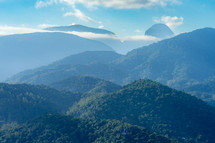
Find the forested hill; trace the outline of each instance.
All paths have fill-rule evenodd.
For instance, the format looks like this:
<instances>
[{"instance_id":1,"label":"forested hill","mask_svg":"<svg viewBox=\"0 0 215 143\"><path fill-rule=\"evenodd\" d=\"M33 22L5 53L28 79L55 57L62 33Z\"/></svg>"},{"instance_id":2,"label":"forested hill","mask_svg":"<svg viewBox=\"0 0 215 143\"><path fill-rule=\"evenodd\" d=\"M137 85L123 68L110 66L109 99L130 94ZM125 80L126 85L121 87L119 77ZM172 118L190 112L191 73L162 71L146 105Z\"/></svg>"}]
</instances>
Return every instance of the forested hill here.
<instances>
[{"instance_id":1,"label":"forested hill","mask_svg":"<svg viewBox=\"0 0 215 143\"><path fill-rule=\"evenodd\" d=\"M136 81L124 87L120 90L111 94L96 95L80 101L79 103L74 105L70 110L68 114L86 118L87 117L93 117L105 119L113 119L122 120L126 122L146 127L146 128L156 132L160 134L167 135L171 138L176 138L183 142L187 141L190 142L196 140L205 142L208 140L209 143L213 143L215 140L214 134L215 126L215 109L204 102L186 93L175 90L156 82L146 79Z\"/></svg>"},{"instance_id":2,"label":"forested hill","mask_svg":"<svg viewBox=\"0 0 215 143\"><path fill-rule=\"evenodd\" d=\"M75 118L67 116L60 115L54 114L48 114L41 117L19 126L4 126L0 131L0 143L17 142L23 143L42 142L47 142L83 143L102 143L100 142L108 143L112 142L117 143L117 142L136 143L172 143L169 139L148 131L148 130L141 127L136 126L121 122L122 121L108 120L99 120L91 119L87 120Z\"/></svg>"},{"instance_id":3,"label":"forested hill","mask_svg":"<svg viewBox=\"0 0 215 143\"><path fill-rule=\"evenodd\" d=\"M17 85L3 84L2 82L0 85L0 125L6 123L11 122L15 122L22 123L37 116L41 115L48 112L65 112L74 102L78 101L81 97L81 95L67 92L61 92L52 88L50 88L46 86L35 86L23 84Z\"/></svg>"}]
</instances>

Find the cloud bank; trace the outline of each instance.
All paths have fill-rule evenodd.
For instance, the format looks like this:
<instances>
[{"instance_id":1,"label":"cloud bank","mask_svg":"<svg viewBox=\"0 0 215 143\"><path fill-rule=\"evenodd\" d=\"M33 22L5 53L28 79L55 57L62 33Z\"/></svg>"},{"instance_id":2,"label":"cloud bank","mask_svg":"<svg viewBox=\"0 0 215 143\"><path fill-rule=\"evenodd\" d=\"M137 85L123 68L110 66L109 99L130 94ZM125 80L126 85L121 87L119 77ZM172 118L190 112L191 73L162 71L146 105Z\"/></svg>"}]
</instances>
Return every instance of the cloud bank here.
<instances>
[{"instance_id":1,"label":"cloud bank","mask_svg":"<svg viewBox=\"0 0 215 143\"><path fill-rule=\"evenodd\" d=\"M20 34L29 33L40 32L44 32L44 30L35 29L31 28L21 27L15 27L4 25L2 26L0 26L0 35L5 35Z\"/></svg>"}]
</instances>

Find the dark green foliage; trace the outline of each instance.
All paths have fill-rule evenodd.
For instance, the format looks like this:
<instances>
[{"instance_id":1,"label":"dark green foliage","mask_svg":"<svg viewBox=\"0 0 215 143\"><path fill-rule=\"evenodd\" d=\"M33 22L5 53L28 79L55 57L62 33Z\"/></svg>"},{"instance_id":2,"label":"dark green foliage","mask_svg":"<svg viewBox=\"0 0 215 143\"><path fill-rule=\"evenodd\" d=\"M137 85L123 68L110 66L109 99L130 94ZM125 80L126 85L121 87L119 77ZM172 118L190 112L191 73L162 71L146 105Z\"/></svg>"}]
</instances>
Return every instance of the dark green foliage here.
<instances>
[{"instance_id":1,"label":"dark green foliage","mask_svg":"<svg viewBox=\"0 0 215 143\"><path fill-rule=\"evenodd\" d=\"M68 114L79 116L84 118L89 117L93 117L105 119L113 119L122 120L129 123L139 125L156 132L160 134L166 135L172 138L172 137L184 142L197 139L206 142L207 140L211 143L215 142L214 132L215 128L215 109L211 107L204 102L186 93L175 90L163 85L146 79L133 82L133 83L126 86L120 90L114 93L110 94L101 94L90 97L86 99L81 100L78 104L76 104L69 110Z\"/></svg>"},{"instance_id":2,"label":"dark green foliage","mask_svg":"<svg viewBox=\"0 0 215 143\"><path fill-rule=\"evenodd\" d=\"M0 84L0 125L4 123L11 122L16 122L21 123L33 118L33 117L49 112L63 112L67 110L73 103L77 101L81 98L81 94L74 94L67 92L61 92L51 88L44 86L33 86L24 84L18 85Z\"/></svg>"},{"instance_id":3,"label":"dark green foliage","mask_svg":"<svg viewBox=\"0 0 215 143\"><path fill-rule=\"evenodd\" d=\"M111 83L111 82L96 78L87 76L74 76L67 79L51 84L50 86L55 88L59 90L69 91L74 93L97 93L104 92L106 93L115 91L120 89L121 88L120 86L113 83Z\"/></svg>"},{"instance_id":4,"label":"dark green foliage","mask_svg":"<svg viewBox=\"0 0 215 143\"><path fill-rule=\"evenodd\" d=\"M71 143L102 143L100 142L108 143L112 142L113 143L172 143L169 139L150 132L144 128L132 125L118 121L110 120L102 120L88 119L88 120L73 118L69 116L48 114L43 116L18 127L17 126L4 129L0 129L0 142L3 143L11 142L24 143L37 143L41 142L46 143L54 142Z\"/></svg>"}]
</instances>

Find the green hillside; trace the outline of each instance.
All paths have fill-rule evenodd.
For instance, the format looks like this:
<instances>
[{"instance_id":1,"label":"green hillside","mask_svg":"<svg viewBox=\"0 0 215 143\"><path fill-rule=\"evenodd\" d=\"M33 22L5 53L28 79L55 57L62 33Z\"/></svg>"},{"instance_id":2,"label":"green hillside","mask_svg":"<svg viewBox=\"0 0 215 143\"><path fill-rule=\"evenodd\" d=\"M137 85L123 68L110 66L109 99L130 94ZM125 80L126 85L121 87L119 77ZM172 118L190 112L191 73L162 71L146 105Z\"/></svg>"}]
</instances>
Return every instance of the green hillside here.
<instances>
[{"instance_id":1,"label":"green hillside","mask_svg":"<svg viewBox=\"0 0 215 143\"><path fill-rule=\"evenodd\" d=\"M112 120L99 120L91 119L87 120L75 118L67 116L52 114L48 114L22 125L18 126L4 126L0 131L0 142L3 143L13 142L22 143L37 143L41 142L46 143L54 142L71 143L102 143L100 142L107 143L146 143L170 143L172 142L168 139L151 132L143 128L118 121Z\"/></svg>"},{"instance_id":2,"label":"green hillside","mask_svg":"<svg viewBox=\"0 0 215 143\"><path fill-rule=\"evenodd\" d=\"M57 90L44 86L35 86L23 84L18 85L2 84L4 83L0 84L0 125L6 123L11 122L15 122L22 123L28 120L45 113L50 112L65 112L73 103L77 101L81 98L81 94L75 94L67 92L61 92Z\"/></svg>"},{"instance_id":3,"label":"green hillside","mask_svg":"<svg viewBox=\"0 0 215 143\"><path fill-rule=\"evenodd\" d=\"M215 141L214 133L215 127L215 109L204 102L186 93L175 90L156 82L149 80L145 79L143 80L136 81L126 86L120 90L116 92L109 94L104 94L96 95L80 101L79 103L74 105L68 112L68 114L84 118L89 117L94 117L104 119L113 119L122 120L129 123L134 124L145 127L160 134L168 136L172 138L176 138L183 142L187 141L196 140L206 142L207 140L211 143Z\"/></svg>"}]
</instances>

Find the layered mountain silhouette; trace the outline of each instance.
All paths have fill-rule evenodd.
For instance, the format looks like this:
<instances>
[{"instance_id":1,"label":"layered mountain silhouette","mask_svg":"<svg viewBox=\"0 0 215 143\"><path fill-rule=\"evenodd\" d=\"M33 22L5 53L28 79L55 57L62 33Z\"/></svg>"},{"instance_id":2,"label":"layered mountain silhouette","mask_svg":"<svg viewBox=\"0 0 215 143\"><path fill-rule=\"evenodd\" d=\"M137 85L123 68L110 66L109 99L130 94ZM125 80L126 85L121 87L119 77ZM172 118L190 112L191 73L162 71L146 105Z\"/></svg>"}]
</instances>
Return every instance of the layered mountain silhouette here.
<instances>
[{"instance_id":1,"label":"layered mountain silhouette","mask_svg":"<svg viewBox=\"0 0 215 143\"><path fill-rule=\"evenodd\" d=\"M163 39L166 38L173 36L174 34L172 31L167 25L159 23L160 24L155 24L147 30L146 29L145 35L150 36L151 36Z\"/></svg>"},{"instance_id":2,"label":"layered mountain silhouette","mask_svg":"<svg viewBox=\"0 0 215 143\"><path fill-rule=\"evenodd\" d=\"M49 85L56 82L69 78L72 76L79 76L86 75L91 76L95 73L99 74L102 78L104 74L105 75L113 75L112 71L107 72L107 70L116 70L111 65L109 68L109 64L114 60L115 60L122 56L118 54L113 52L92 51L90 52L86 52L78 54L72 55L63 59L53 63L47 66L40 67L35 70L31 70L25 71L15 76L8 80L9 83L23 83L40 84L44 84ZM36 75L40 75L40 77L45 77L43 78L35 78ZM114 73L118 76L119 72ZM90 73L89 75L89 71L93 74L91 75ZM120 75L119 77L116 79L120 79ZM92 76L95 77L100 77L98 76ZM43 72L45 71L49 73L47 73ZM28 75L28 77L25 76Z\"/></svg>"},{"instance_id":3,"label":"layered mountain silhouette","mask_svg":"<svg viewBox=\"0 0 215 143\"><path fill-rule=\"evenodd\" d=\"M87 75L104 79L109 80L116 83L121 85L126 84L134 80L143 78L147 78L158 81L162 83L178 89L183 90L189 87L198 83L206 82L214 79L215 71L214 63L215 59L214 56L215 52L214 41L215 33L215 29L211 28L204 28L189 33L185 33L177 36L173 38L168 39L134 50L125 55L108 62L104 63L98 61L94 63L91 62L79 64L63 64L63 62L59 65L52 64L48 66L37 69L30 71L23 72L11 78L8 82L22 83L41 84L47 84L51 83L70 77L74 75Z\"/></svg>"},{"instance_id":4,"label":"layered mountain silhouette","mask_svg":"<svg viewBox=\"0 0 215 143\"><path fill-rule=\"evenodd\" d=\"M153 133L142 127L135 126L130 124L119 121L113 120L98 120L92 119L88 120L80 119L62 115L56 114L48 114L28 122L22 125L8 125L3 127L0 131L0 143L17 142L66 142L83 143L114 142L114 143L118 142L141 143L173 143L167 138Z\"/></svg>"},{"instance_id":5,"label":"layered mountain silhouette","mask_svg":"<svg viewBox=\"0 0 215 143\"><path fill-rule=\"evenodd\" d=\"M73 104L81 99L91 96L94 94L109 93L119 90L121 87L111 82L96 78L87 76L75 76L49 85L54 88L42 85L36 85L38 86L23 84L12 84L0 83L0 125L2 124L14 122L21 123L33 118L44 114L48 112L59 113L65 113Z\"/></svg>"},{"instance_id":6,"label":"layered mountain silhouette","mask_svg":"<svg viewBox=\"0 0 215 143\"><path fill-rule=\"evenodd\" d=\"M48 64L55 61L63 58L72 54L75 54L87 51L113 51L113 49L106 45L100 42L83 38L70 34L50 32L46 33L37 33L23 34L4 36L0 36L0 76L1 74L0 80L3 80L8 77L14 74L24 70L38 67L44 65Z\"/></svg>"},{"instance_id":7,"label":"layered mountain silhouette","mask_svg":"<svg viewBox=\"0 0 215 143\"><path fill-rule=\"evenodd\" d=\"M50 31L69 32L78 32L80 36L86 35L87 33L92 34L97 34L97 36L93 37L94 36L89 36L88 38L96 40L106 44L107 45L113 48L116 52L121 54L125 54L130 51L137 48L150 44L158 40L159 39L149 40L135 40L129 39L123 40L123 43L120 39L115 33L108 30L96 28L89 27L82 25L73 25L69 26L65 26L51 27L44 29ZM86 34L83 34L84 33Z\"/></svg>"},{"instance_id":8,"label":"layered mountain silhouette","mask_svg":"<svg viewBox=\"0 0 215 143\"><path fill-rule=\"evenodd\" d=\"M57 73L60 69L62 74L71 69L69 76L80 73L81 74L87 74L102 78L111 80L117 83L124 84L128 83L133 80L146 77L155 80L159 81L165 84L170 85L174 87L183 87L197 82L201 82L210 78L210 79L214 77L215 70L214 63L214 58L215 48L213 47L214 43L213 37L215 37L215 29L209 28L201 29L188 33L182 34L170 39L164 40L154 44L131 51L127 55L109 59L108 62L98 62L104 60L98 56L96 57L97 62L92 63L87 57L85 59L81 54L68 57L73 58L74 57L81 61L84 60L87 62L81 63L73 64L71 59L71 66L67 62L64 64L65 59L61 61L58 61L59 65L54 64L38 69L22 73L17 75L9 81L32 83L36 83L37 84L36 80L41 79L45 79L48 77L50 70L48 69L52 69L52 73L56 75L61 73ZM90 69L97 67L104 67L94 71ZM92 52L87 54L97 55L96 54L100 55L101 54ZM103 72L104 74L100 76L99 71ZM114 77L118 75L118 79ZM100 63L99 65L94 63ZM47 76L43 76L44 73ZM61 70L62 68L65 70Z\"/></svg>"},{"instance_id":9,"label":"layered mountain silhouette","mask_svg":"<svg viewBox=\"0 0 215 143\"><path fill-rule=\"evenodd\" d=\"M146 127L152 131L165 135L171 138L175 138L182 142L206 142L213 143L215 140L214 134L215 120L215 108L211 107L204 102L186 93L175 90L156 82L147 79L139 80L125 86L120 90L110 94L96 95L87 98L74 105L67 114L84 118L90 118L111 119L122 120L129 123L137 125Z\"/></svg>"}]
</instances>

